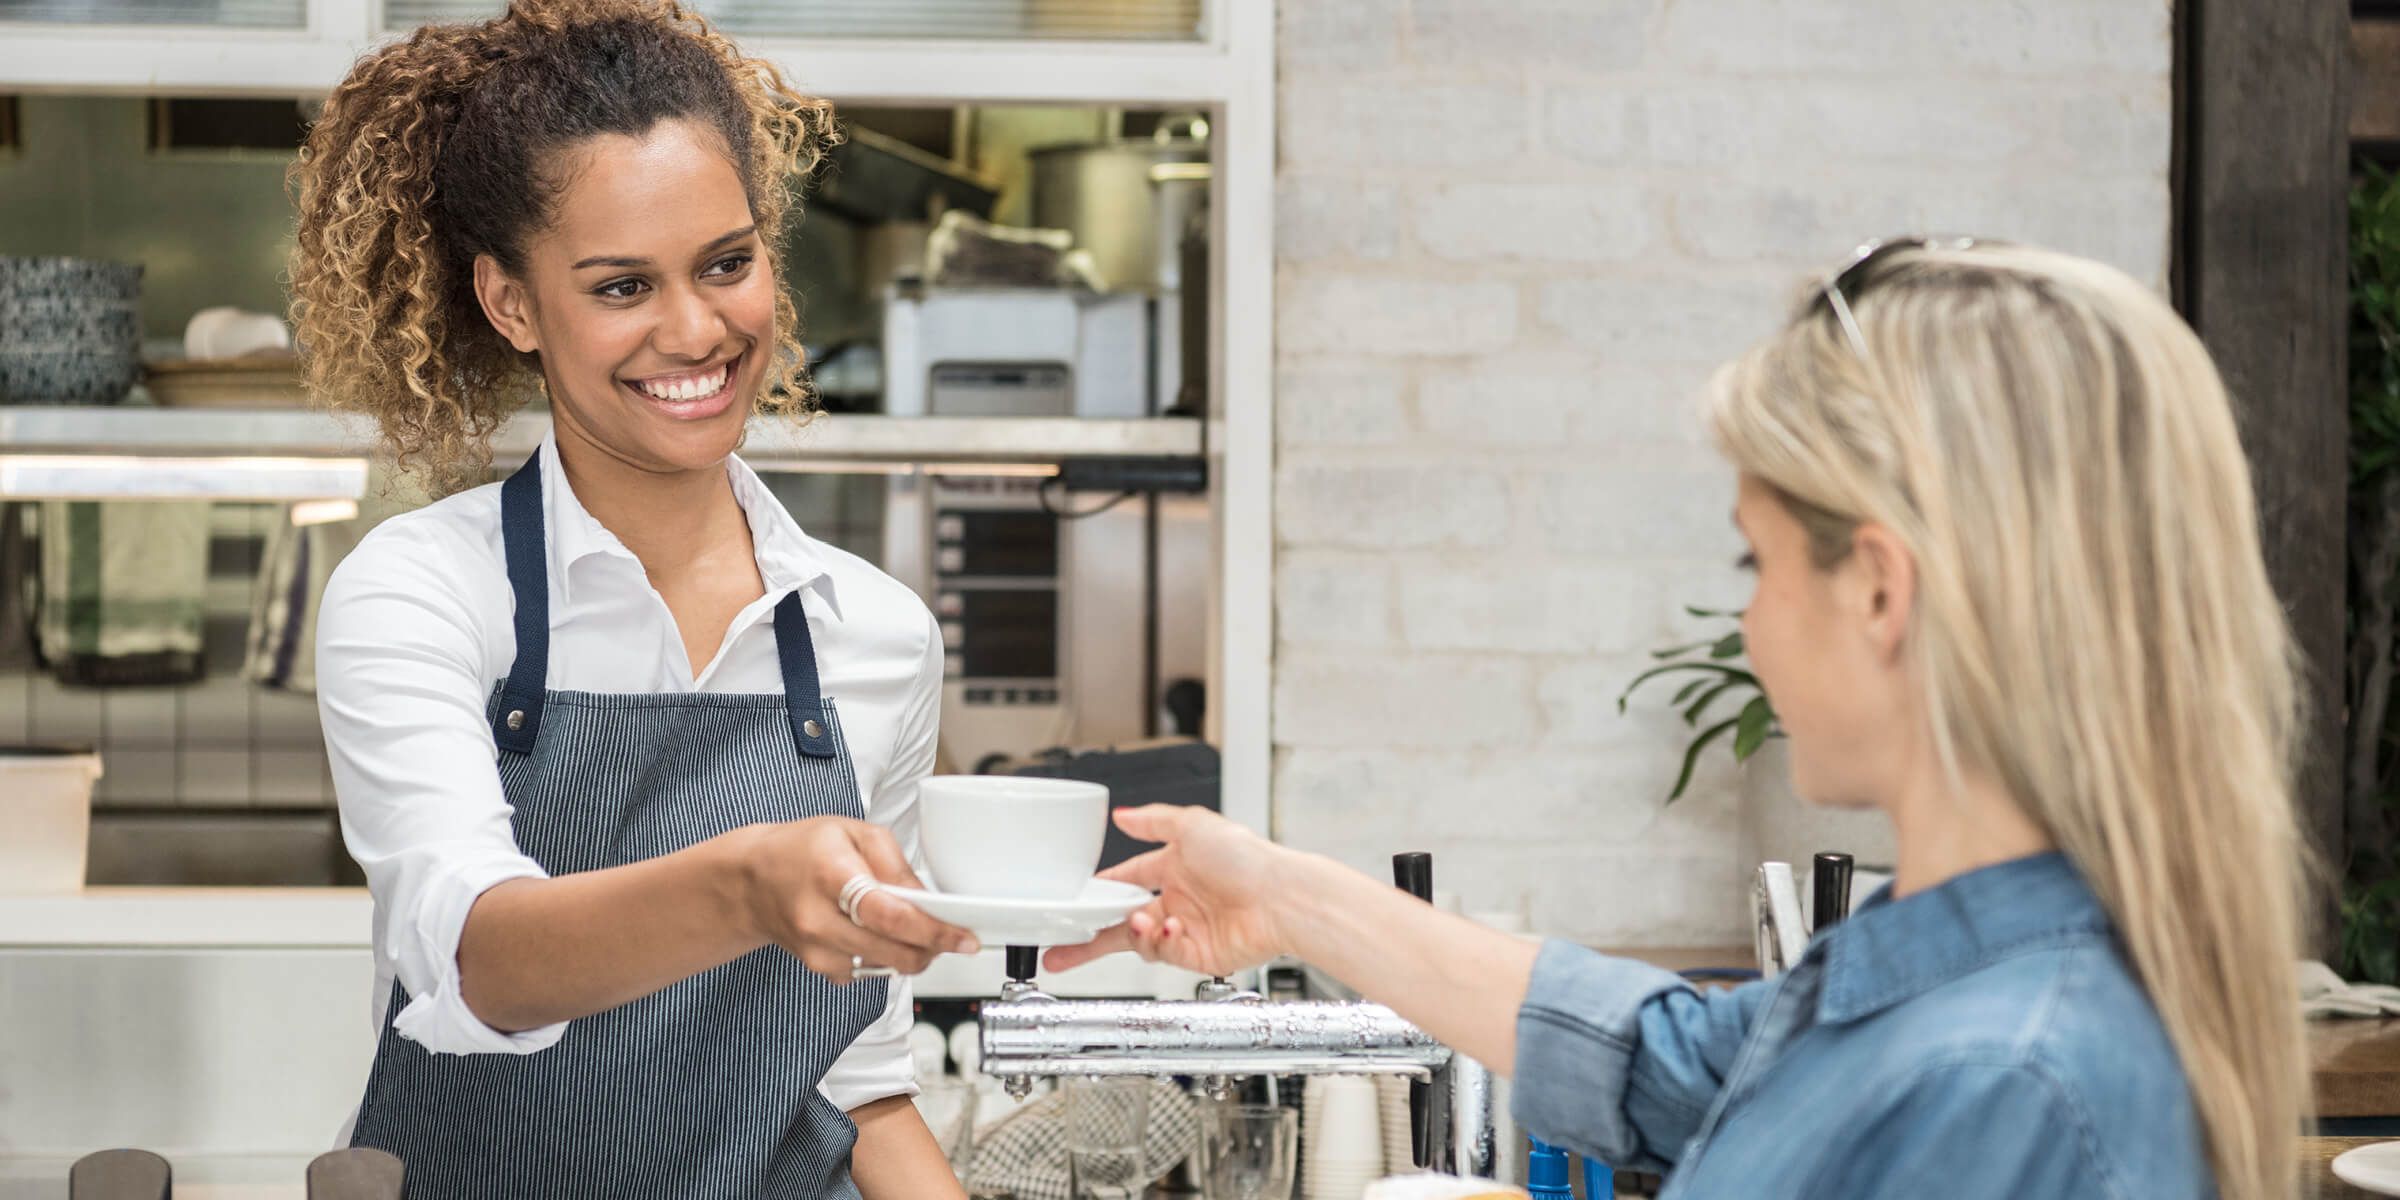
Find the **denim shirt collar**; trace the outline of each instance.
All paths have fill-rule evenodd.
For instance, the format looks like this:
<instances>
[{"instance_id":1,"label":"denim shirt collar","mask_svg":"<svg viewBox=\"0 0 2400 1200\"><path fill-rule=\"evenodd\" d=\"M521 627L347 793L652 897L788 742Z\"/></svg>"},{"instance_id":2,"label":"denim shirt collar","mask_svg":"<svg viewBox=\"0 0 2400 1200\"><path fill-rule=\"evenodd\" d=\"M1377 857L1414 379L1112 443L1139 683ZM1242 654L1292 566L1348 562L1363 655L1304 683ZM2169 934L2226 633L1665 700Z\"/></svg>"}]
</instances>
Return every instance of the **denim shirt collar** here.
<instances>
[{"instance_id":1,"label":"denim shirt collar","mask_svg":"<svg viewBox=\"0 0 2400 1200\"><path fill-rule=\"evenodd\" d=\"M1810 952L1824 960L1816 1019L1829 1025L1857 1020L1998 961L2030 951L2111 937L2112 923L2092 891L2066 855L2053 851L1977 869L1896 901L1884 887L1814 942Z\"/></svg>"}]
</instances>

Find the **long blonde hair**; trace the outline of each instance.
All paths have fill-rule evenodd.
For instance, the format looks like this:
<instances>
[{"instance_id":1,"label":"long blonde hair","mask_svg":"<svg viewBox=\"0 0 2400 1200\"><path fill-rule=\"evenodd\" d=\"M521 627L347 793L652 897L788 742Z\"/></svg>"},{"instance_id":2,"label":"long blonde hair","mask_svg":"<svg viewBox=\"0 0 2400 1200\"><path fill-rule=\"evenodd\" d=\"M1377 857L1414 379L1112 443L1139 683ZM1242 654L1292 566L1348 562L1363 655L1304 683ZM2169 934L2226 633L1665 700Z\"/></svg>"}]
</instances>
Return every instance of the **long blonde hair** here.
<instances>
[{"instance_id":1,"label":"long blonde hair","mask_svg":"<svg viewBox=\"0 0 2400 1200\"><path fill-rule=\"evenodd\" d=\"M1734 464L1794 501L1820 562L1840 558L1859 522L1889 527L1914 553L1919 582L1909 650L1946 769L1990 773L2048 830L2104 903L2177 1051L2203 1126L2220 1194L2230 1200L2291 1196L2310 1090L2295 983L2303 854L2290 801L2297 703L2292 642L2262 564L2251 483L2223 383L2198 339L2157 296L2112 267L2038 249L1985 244L1953 249L1903 249L1881 256L1844 290L1865 354L1816 289L1787 328L1718 373L1708 405L1714 437Z\"/></svg>"}]
</instances>

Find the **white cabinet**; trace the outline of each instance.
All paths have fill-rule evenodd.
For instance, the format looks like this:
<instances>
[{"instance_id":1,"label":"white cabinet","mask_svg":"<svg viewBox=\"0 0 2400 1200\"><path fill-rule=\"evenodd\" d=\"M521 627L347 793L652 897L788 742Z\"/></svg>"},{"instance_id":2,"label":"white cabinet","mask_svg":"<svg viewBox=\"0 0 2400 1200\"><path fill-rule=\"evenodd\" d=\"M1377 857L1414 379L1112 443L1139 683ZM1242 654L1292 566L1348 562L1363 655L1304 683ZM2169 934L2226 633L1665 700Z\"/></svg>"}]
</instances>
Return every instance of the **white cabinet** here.
<instances>
[{"instance_id":1,"label":"white cabinet","mask_svg":"<svg viewBox=\"0 0 2400 1200\"><path fill-rule=\"evenodd\" d=\"M1236 40L1233 27L1257 25L1271 37L1271 7L1264 20L1200 0L1134 0L1100 5L1042 0L934 0L905 6L867 0L718 0L701 4L749 53L774 61L806 90L852 103L1038 102L1212 106L1234 99L1245 64L1260 53ZM29 90L196 95L308 96L331 90L361 53L428 20L473 19L499 11L501 4L476 0L0 0L0 93ZM1271 42L1260 68L1272 78Z\"/></svg>"}]
</instances>

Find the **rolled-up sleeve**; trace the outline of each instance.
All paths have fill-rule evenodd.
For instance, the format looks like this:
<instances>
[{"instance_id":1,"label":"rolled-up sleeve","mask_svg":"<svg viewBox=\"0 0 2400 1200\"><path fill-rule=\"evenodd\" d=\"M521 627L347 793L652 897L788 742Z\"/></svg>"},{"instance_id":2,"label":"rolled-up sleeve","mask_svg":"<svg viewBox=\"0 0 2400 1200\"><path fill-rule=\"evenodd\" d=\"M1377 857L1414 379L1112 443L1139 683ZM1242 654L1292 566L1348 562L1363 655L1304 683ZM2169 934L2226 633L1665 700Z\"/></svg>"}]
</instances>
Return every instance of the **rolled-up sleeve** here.
<instances>
[{"instance_id":1,"label":"rolled-up sleeve","mask_svg":"<svg viewBox=\"0 0 2400 1200\"><path fill-rule=\"evenodd\" d=\"M867 819L888 829L919 876L926 872L921 846L917 800L921 782L932 773L937 754L939 713L943 675L943 651L937 627L928 613L925 644L896 731L892 761L866 805ZM820 1085L821 1093L845 1112L893 1096L916 1096L920 1090L906 1036L914 1022L913 993L906 977L891 979L885 1010L833 1063Z\"/></svg>"},{"instance_id":2,"label":"rolled-up sleeve","mask_svg":"<svg viewBox=\"0 0 2400 1200\"><path fill-rule=\"evenodd\" d=\"M1770 983L1702 993L1663 969L1555 941L1543 946L1519 1014L1512 1110L1520 1125L1535 1136L1619 1167L1655 1171L1668 1170L1701 1125L1772 987Z\"/></svg>"},{"instance_id":3,"label":"rolled-up sleeve","mask_svg":"<svg viewBox=\"0 0 2400 1200\"><path fill-rule=\"evenodd\" d=\"M396 1031L437 1053L530 1053L553 1045L565 1032L565 1023L514 1033L496 1030L472 1014L461 993L457 954L469 910L482 892L506 880L546 874L515 842L485 714L488 654L479 605L510 612L508 596L474 595L477 579L492 572L461 570L458 557L474 548L448 545L401 522L380 527L336 569L325 590L318 620L318 703L346 846L366 874L373 899L380 973L397 976L409 999L393 1020Z\"/></svg>"}]
</instances>

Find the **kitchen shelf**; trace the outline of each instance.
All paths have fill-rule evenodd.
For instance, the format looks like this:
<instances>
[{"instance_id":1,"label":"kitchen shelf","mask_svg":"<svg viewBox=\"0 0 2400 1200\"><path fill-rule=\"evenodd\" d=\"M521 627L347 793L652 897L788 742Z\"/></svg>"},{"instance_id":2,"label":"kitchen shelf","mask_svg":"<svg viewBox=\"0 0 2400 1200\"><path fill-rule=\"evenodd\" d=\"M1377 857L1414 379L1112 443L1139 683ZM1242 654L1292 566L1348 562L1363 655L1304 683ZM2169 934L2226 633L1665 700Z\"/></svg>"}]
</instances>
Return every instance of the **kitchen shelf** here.
<instances>
[{"instance_id":1,"label":"kitchen shelf","mask_svg":"<svg viewBox=\"0 0 2400 1200\"><path fill-rule=\"evenodd\" d=\"M1203 454L1202 422L1181 418L1130 419L1038 418L910 418L826 414L801 424L767 417L754 421L741 456L755 466L959 464L1051 464L1078 457L1177 457ZM374 427L362 417L311 410L187 409L144 407L0 407L0 454L54 456L355 458L374 454ZM493 441L497 461L521 461L536 449L551 425L547 413L523 413L503 425Z\"/></svg>"}]
</instances>

